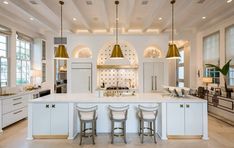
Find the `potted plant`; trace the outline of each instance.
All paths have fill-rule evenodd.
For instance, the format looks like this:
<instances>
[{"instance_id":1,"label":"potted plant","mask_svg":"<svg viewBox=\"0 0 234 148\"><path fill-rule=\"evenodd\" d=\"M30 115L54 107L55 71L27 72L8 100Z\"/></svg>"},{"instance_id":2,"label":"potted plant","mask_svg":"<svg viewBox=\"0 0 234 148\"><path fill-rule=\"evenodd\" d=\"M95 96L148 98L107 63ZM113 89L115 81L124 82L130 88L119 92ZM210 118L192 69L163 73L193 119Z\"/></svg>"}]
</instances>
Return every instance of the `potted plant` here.
<instances>
[{"instance_id":1,"label":"potted plant","mask_svg":"<svg viewBox=\"0 0 234 148\"><path fill-rule=\"evenodd\" d=\"M218 66L211 64L204 64L208 67L213 67L223 75L224 79L224 83L225 87L226 95L227 98L231 98L231 92L233 92L233 90L229 88L227 88L227 76L229 71L230 63L232 59L230 59L222 68Z\"/></svg>"}]
</instances>

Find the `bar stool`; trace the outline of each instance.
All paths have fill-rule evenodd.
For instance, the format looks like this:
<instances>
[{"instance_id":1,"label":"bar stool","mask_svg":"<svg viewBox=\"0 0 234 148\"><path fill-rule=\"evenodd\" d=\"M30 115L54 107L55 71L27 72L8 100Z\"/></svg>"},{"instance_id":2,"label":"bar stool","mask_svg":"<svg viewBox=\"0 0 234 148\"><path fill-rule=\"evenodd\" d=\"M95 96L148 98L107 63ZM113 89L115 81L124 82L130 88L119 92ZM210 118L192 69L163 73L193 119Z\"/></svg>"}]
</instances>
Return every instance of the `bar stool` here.
<instances>
[{"instance_id":1,"label":"bar stool","mask_svg":"<svg viewBox=\"0 0 234 148\"><path fill-rule=\"evenodd\" d=\"M157 117L158 111L158 106L150 107L143 106L139 105L138 108L138 115L137 113L139 120L139 136L141 136L141 142L142 144L144 140L144 136L154 136L154 142L157 143L156 138L156 127L155 122ZM148 126L145 126L145 122L148 123ZM145 133L145 129L146 130L150 131L147 133Z\"/></svg>"},{"instance_id":2,"label":"bar stool","mask_svg":"<svg viewBox=\"0 0 234 148\"><path fill-rule=\"evenodd\" d=\"M109 105L109 107L108 107L110 112L111 128L111 142L113 145L114 139L114 137L123 137L125 144L127 143L126 138L126 123L127 117L129 106L129 105L121 107L116 107ZM115 123L118 122L116 123L121 123L121 126L119 127L115 127ZM115 130L121 130L121 133L115 133Z\"/></svg>"},{"instance_id":3,"label":"bar stool","mask_svg":"<svg viewBox=\"0 0 234 148\"><path fill-rule=\"evenodd\" d=\"M96 109L97 111L97 106L96 106L85 108L77 106L78 115L80 120L80 146L82 143L82 138L85 137L92 137L92 141L94 145L95 143L94 138L96 134L96 124L97 116ZM86 124L89 124L87 123L91 123L91 127L90 128L86 128ZM88 131L90 132L91 130L91 133L88 133Z\"/></svg>"}]
</instances>

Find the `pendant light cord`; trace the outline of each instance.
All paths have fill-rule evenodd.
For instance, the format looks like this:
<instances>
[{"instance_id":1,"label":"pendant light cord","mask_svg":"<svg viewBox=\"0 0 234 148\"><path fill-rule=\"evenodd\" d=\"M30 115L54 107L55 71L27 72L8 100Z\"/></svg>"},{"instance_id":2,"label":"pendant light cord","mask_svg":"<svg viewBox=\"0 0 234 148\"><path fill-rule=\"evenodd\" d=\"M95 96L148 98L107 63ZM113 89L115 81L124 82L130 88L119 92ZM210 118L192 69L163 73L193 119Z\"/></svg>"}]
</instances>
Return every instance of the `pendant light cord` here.
<instances>
[{"instance_id":1,"label":"pendant light cord","mask_svg":"<svg viewBox=\"0 0 234 148\"><path fill-rule=\"evenodd\" d=\"M174 6L175 0L173 0L171 1L172 7L172 44L174 44Z\"/></svg>"},{"instance_id":2,"label":"pendant light cord","mask_svg":"<svg viewBox=\"0 0 234 148\"><path fill-rule=\"evenodd\" d=\"M62 19L62 5L65 3L63 1L59 1L59 2L61 5L61 44L62 42L63 33L62 30L63 26Z\"/></svg>"},{"instance_id":3,"label":"pendant light cord","mask_svg":"<svg viewBox=\"0 0 234 148\"><path fill-rule=\"evenodd\" d=\"M119 1L115 1L116 7L116 44L118 44L118 7Z\"/></svg>"}]
</instances>

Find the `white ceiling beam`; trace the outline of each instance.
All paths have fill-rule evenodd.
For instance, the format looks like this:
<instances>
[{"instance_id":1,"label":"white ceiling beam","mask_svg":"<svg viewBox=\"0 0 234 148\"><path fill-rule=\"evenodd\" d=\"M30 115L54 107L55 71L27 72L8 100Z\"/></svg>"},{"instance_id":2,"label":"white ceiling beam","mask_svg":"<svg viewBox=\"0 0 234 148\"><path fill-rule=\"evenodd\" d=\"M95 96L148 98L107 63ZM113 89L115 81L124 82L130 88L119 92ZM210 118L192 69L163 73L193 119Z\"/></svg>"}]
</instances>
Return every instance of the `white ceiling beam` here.
<instances>
[{"instance_id":1,"label":"white ceiling beam","mask_svg":"<svg viewBox=\"0 0 234 148\"><path fill-rule=\"evenodd\" d=\"M82 23L87 29L91 34L92 32L92 31L91 27L86 19L80 10L80 6L78 5L77 0L72 0L72 3L76 6L77 10L76 8L76 13L81 21L82 21Z\"/></svg>"},{"instance_id":2,"label":"white ceiling beam","mask_svg":"<svg viewBox=\"0 0 234 148\"><path fill-rule=\"evenodd\" d=\"M108 31L110 29L110 25L107 13L107 10L106 5L104 0L98 0L101 1L97 3L98 5L98 6L100 13L101 16L100 17L105 26L105 27Z\"/></svg>"},{"instance_id":3,"label":"white ceiling beam","mask_svg":"<svg viewBox=\"0 0 234 148\"><path fill-rule=\"evenodd\" d=\"M127 14L125 16L124 20L125 28L126 32L130 27L130 23L132 22L130 22L132 17L134 14L134 9L136 4L136 0L128 0L128 7L125 7L128 9L126 10Z\"/></svg>"},{"instance_id":4,"label":"white ceiling beam","mask_svg":"<svg viewBox=\"0 0 234 148\"><path fill-rule=\"evenodd\" d=\"M56 16L57 16L58 20L60 20L60 16L61 18L60 13L61 13L59 8L58 10L57 7L51 7L51 5L53 5L52 1L46 0L41 0L41 4L42 2L44 6L49 10ZM76 26L72 24L74 23L72 22L67 19L65 18L67 17L63 17L64 28L65 27L70 29L66 30L69 31L73 32L73 31L75 27ZM57 3L58 5L60 4L58 3Z\"/></svg>"},{"instance_id":5,"label":"white ceiling beam","mask_svg":"<svg viewBox=\"0 0 234 148\"><path fill-rule=\"evenodd\" d=\"M52 23L48 20L35 11L26 3L22 1L16 0L10 0L12 3L13 4L17 7L21 9L23 11L29 15L34 17L36 19L41 23L47 26L49 26L47 27L51 29L49 30L56 31L57 31L58 27L58 26Z\"/></svg>"},{"instance_id":6,"label":"white ceiling beam","mask_svg":"<svg viewBox=\"0 0 234 148\"><path fill-rule=\"evenodd\" d=\"M157 18L158 13L157 13L162 6L163 5L165 5L166 1L168 4L168 1L162 0L153 0L153 3L151 8L154 8L150 10L150 14L149 17L145 17L147 18L143 21L144 23L143 32L146 32L148 28L152 25L155 20L156 16ZM160 17L159 15L158 17Z\"/></svg>"}]
</instances>

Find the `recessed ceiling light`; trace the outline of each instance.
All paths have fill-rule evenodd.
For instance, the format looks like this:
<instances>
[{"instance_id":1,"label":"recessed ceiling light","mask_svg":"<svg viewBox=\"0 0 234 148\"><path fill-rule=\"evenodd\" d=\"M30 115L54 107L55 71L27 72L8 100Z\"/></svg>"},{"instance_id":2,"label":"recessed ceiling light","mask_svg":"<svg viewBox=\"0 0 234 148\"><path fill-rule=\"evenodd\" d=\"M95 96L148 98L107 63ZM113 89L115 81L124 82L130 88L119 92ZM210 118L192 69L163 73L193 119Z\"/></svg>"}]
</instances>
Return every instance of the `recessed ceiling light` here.
<instances>
[{"instance_id":1,"label":"recessed ceiling light","mask_svg":"<svg viewBox=\"0 0 234 148\"><path fill-rule=\"evenodd\" d=\"M162 20L162 17L159 17L158 20Z\"/></svg>"},{"instance_id":2,"label":"recessed ceiling light","mask_svg":"<svg viewBox=\"0 0 234 148\"><path fill-rule=\"evenodd\" d=\"M8 1L3 1L3 3L7 5L8 3L9 5Z\"/></svg>"},{"instance_id":3,"label":"recessed ceiling light","mask_svg":"<svg viewBox=\"0 0 234 148\"><path fill-rule=\"evenodd\" d=\"M227 0L227 4L228 3L232 2L232 0Z\"/></svg>"},{"instance_id":4,"label":"recessed ceiling light","mask_svg":"<svg viewBox=\"0 0 234 148\"><path fill-rule=\"evenodd\" d=\"M73 21L76 21L78 19L74 18L73 17Z\"/></svg>"},{"instance_id":5,"label":"recessed ceiling light","mask_svg":"<svg viewBox=\"0 0 234 148\"><path fill-rule=\"evenodd\" d=\"M87 6L88 5L92 5L93 4L92 1L88 0L89 1L86 1Z\"/></svg>"},{"instance_id":6,"label":"recessed ceiling light","mask_svg":"<svg viewBox=\"0 0 234 148\"><path fill-rule=\"evenodd\" d=\"M142 0L142 5L147 5L149 3L147 2L149 1L145 0L143 2Z\"/></svg>"},{"instance_id":7,"label":"recessed ceiling light","mask_svg":"<svg viewBox=\"0 0 234 148\"><path fill-rule=\"evenodd\" d=\"M204 17L203 15L202 19L206 19L205 15Z\"/></svg>"},{"instance_id":8,"label":"recessed ceiling light","mask_svg":"<svg viewBox=\"0 0 234 148\"><path fill-rule=\"evenodd\" d=\"M30 20L33 21L35 19L31 17Z\"/></svg>"}]
</instances>

